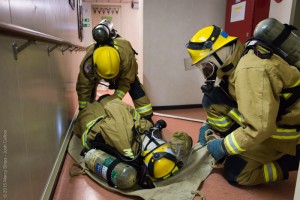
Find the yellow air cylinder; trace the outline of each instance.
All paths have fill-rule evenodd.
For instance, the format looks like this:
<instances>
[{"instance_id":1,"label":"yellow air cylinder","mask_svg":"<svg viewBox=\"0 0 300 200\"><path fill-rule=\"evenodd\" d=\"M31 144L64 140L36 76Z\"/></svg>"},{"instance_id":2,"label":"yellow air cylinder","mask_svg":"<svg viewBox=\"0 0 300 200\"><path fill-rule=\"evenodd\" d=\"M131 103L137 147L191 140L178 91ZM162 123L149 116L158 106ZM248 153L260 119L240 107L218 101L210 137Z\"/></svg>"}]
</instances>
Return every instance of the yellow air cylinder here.
<instances>
[{"instance_id":1,"label":"yellow air cylinder","mask_svg":"<svg viewBox=\"0 0 300 200\"><path fill-rule=\"evenodd\" d=\"M254 37L266 42L271 45L276 47L280 49L284 56L286 61L291 65L298 67L296 68L300 68L300 39L296 34L291 31L296 29L292 26L285 24L283 24L277 20L273 18L268 18L258 23L254 31Z\"/></svg>"}]
</instances>

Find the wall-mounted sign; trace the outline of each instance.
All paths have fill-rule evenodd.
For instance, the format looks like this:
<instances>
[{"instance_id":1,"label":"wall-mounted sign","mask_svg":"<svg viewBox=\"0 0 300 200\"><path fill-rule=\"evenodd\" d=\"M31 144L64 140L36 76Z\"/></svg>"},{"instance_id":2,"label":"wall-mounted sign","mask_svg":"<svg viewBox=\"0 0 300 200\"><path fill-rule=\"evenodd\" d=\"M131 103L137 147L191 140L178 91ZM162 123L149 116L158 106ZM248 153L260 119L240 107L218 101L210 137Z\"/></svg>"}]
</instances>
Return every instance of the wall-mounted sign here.
<instances>
[{"instance_id":1,"label":"wall-mounted sign","mask_svg":"<svg viewBox=\"0 0 300 200\"><path fill-rule=\"evenodd\" d=\"M104 19L107 19L108 21L112 22L112 16L101 16L101 17L100 21Z\"/></svg>"},{"instance_id":2,"label":"wall-mounted sign","mask_svg":"<svg viewBox=\"0 0 300 200\"><path fill-rule=\"evenodd\" d=\"M246 5L246 1L232 5L231 11L231 15L230 22L232 22L241 21L245 19L245 13Z\"/></svg>"}]
</instances>

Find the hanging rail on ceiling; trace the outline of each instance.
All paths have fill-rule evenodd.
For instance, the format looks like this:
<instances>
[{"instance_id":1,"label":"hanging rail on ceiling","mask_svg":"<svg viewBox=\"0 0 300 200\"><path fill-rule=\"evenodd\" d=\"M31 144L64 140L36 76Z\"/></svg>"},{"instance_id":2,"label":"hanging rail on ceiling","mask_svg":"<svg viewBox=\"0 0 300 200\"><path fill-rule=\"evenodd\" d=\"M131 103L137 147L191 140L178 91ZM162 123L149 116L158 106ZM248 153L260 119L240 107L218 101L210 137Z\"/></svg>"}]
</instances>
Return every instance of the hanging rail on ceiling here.
<instances>
[{"instance_id":1,"label":"hanging rail on ceiling","mask_svg":"<svg viewBox=\"0 0 300 200\"><path fill-rule=\"evenodd\" d=\"M40 32L19 26L11 24L0 22L0 34L2 35L19 38L27 40L25 43L19 46L15 43L12 44L12 47L15 59L17 60L17 55L23 50L30 45L33 44L38 41L41 42L50 43L55 45L52 47L48 47L48 56L55 49L61 46L62 48L62 53L67 50L74 51L72 50L81 51L85 51L86 47L81 46L73 44L60 38L56 37Z\"/></svg>"}]
</instances>

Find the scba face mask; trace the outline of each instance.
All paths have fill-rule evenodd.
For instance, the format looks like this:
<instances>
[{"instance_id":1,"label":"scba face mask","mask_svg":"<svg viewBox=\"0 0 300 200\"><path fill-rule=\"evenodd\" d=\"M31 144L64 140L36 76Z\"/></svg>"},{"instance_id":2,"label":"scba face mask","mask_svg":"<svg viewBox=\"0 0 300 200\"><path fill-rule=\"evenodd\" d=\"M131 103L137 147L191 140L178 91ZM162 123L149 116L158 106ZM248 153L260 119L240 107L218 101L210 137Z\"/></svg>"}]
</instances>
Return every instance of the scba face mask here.
<instances>
[{"instance_id":1,"label":"scba face mask","mask_svg":"<svg viewBox=\"0 0 300 200\"><path fill-rule=\"evenodd\" d=\"M100 45L108 44L111 40L115 38L117 34L117 32L114 28L113 30L113 23L105 19L103 19L97 26L96 25L92 31L92 35L94 40Z\"/></svg>"},{"instance_id":2,"label":"scba face mask","mask_svg":"<svg viewBox=\"0 0 300 200\"><path fill-rule=\"evenodd\" d=\"M216 76L218 68L213 62L209 61L207 62L202 62L201 65L202 67L200 69L202 73L203 74L205 79L208 80L214 81L216 78Z\"/></svg>"},{"instance_id":3,"label":"scba face mask","mask_svg":"<svg viewBox=\"0 0 300 200\"><path fill-rule=\"evenodd\" d=\"M215 80L216 82L218 68L216 64L215 64L211 61L203 61L205 62L200 62L196 64L197 66L200 70L206 80L204 85L201 86L201 89L203 93L207 93L211 91L215 86Z\"/></svg>"}]
</instances>

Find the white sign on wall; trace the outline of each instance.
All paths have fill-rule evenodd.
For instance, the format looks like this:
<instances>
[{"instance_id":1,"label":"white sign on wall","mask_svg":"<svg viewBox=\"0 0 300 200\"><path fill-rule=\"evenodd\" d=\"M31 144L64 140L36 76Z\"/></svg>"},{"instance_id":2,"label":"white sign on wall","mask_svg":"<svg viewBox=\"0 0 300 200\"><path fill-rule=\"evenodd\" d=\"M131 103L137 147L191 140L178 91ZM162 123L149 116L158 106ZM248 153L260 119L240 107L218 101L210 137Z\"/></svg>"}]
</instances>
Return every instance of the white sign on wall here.
<instances>
[{"instance_id":1,"label":"white sign on wall","mask_svg":"<svg viewBox=\"0 0 300 200\"><path fill-rule=\"evenodd\" d=\"M241 21L245 19L245 13L246 5L246 1L236 4L232 5L231 11L231 15L230 22L232 22Z\"/></svg>"}]
</instances>

